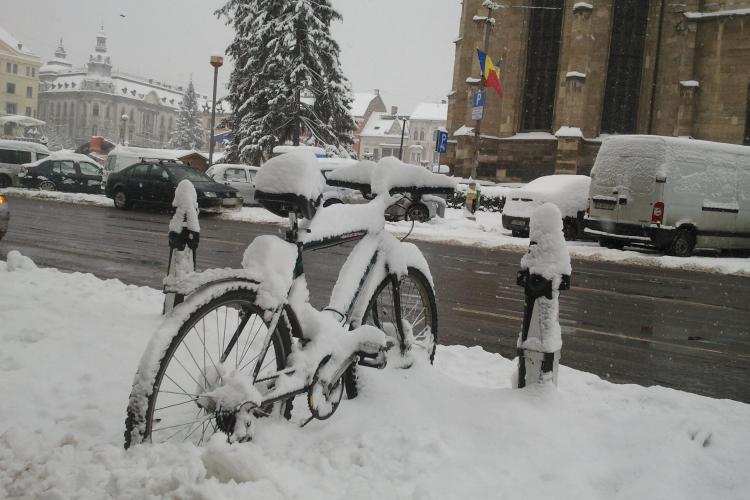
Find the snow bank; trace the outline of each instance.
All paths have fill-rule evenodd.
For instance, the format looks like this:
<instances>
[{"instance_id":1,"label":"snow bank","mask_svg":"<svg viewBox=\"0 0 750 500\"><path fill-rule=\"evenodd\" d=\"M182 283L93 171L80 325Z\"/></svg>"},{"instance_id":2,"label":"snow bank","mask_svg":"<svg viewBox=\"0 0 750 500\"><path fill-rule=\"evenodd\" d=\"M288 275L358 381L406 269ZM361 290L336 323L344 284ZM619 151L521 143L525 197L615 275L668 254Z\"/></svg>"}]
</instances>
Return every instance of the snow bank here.
<instances>
[{"instance_id":1,"label":"snow bank","mask_svg":"<svg viewBox=\"0 0 750 500\"><path fill-rule=\"evenodd\" d=\"M161 292L49 269L26 269L10 272L0 269L0 345L0 497L47 498L145 498L384 499L524 498L530 500L562 497L582 500L607 498L746 499L745 475L750 463L750 405L702 397L663 388L612 384L591 375L561 366L559 390L511 390L509 381L515 363L477 347L439 346L434 367L416 366L411 369L360 370L362 393L356 400L344 401L332 419L299 428L296 423L264 419L253 442L231 446L219 437L203 449L186 444L142 446L122 451L124 410L138 358L160 319ZM303 396L295 405L294 420L303 419L307 406ZM84 314L69 314L83 304L87 305Z\"/></svg>"},{"instance_id":2,"label":"snow bank","mask_svg":"<svg viewBox=\"0 0 750 500\"><path fill-rule=\"evenodd\" d=\"M114 201L103 195L88 194L82 193L74 193L51 191L43 191L18 188L6 188L0 189L0 193L12 198L24 198L29 199L38 198L47 199L60 202L92 205L108 207L114 207Z\"/></svg>"},{"instance_id":3,"label":"snow bank","mask_svg":"<svg viewBox=\"0 0 750 500\"><path fill-rule=\"evenodd\" d=\"M307 149L294 150L271 159L262 166L256 178L256 189L266 193L299 195L311 200L317 200L325 188L325 179L320 171L320 166L314 153Z\"/></svg>"}]
</instances>

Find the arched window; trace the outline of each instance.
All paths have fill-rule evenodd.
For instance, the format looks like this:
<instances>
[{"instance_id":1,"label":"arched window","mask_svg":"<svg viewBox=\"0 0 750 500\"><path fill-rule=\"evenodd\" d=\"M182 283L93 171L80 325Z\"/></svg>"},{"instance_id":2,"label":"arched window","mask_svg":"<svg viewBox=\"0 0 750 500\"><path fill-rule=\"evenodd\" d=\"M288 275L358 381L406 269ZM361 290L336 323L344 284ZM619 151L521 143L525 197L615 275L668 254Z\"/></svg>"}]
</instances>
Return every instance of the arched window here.
<instances>
[{"instance_id":1,"label":"arched window","mask_svg":"<svg viewBox=\"0 0 750 500\"><path fill-rule=\"evenodd\" d=\"M648 20L649 0L616 0L614 4L612 30L601 126L601 133L636 133L644 47Z\"/></svg>"},{"instance_id":2,"label":"arched window","mask_svg":"<svg viewBox=\"0 0 750 500\"><path fill-rule=\"evenodd\" d=\"M743 144L750 145L750 83L748 84L747 99L746 117L745 130L744 139Z\"/></svg>"},{"instance_id":3,"label":"arched window","mask_svg":"<svg viewBox=\"0 0 750 500\"><path fill-rule=\"evenodd\" d=\"M107 105L105 111L105 118L110 118L111 116L111 106L109 105Z\"/></svg>"},{"instance_id":4,"label":"arched window","mask_svg":"<svg viewBox=\"0 0 750 500\"><path fill-rule=\"evenodd\" d=\"M98 117L99 115L99 105L98 103L94 103L92 107L92 115Z\"/></svg>"},{"instance_id":5,"label":"arched window","mask_svg":"<svg viewBox=\"0 0 750 500\"><path fill-rule=\"evenodd\" d=\"M531 131L551 131L554 111L555 90L557 86L558 64L564 1L560 0L531 0L531 7L539 7L529 9L528 38L522 113L522 130Z\"/></svg>"},{"instance_id":6,"label":"arched window","mask_svg":"<svg viewBox=\"0 0 750 500\"><path fill-rule=\"evenodd\" d=\"M425 137L425 135L424 130L421 130L420 133L420 139L418 140L423 141L424 141Z\"/></svg>"},{"instance_id":7,"label":"arched window","mask_svg":"<svg viewBox=\"0 0 750 500\"><path fill-rule=\"evenodd\" d=\"M414 130L413 136L413 140L417 141L416 140L418 139L418 131L416 130Z\"/></svg>"}]
</instances>

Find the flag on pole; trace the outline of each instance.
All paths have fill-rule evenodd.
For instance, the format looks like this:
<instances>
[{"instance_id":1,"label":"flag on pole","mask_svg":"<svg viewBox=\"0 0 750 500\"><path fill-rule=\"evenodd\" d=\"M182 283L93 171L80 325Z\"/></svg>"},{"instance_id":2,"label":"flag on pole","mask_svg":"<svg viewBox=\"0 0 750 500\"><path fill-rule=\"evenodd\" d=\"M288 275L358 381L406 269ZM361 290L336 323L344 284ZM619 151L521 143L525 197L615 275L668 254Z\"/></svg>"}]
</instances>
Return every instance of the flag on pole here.
<instances>
[{"instance_id":1,"label":"flag on pole","mask_svg":"<svg viewBox=\"0 0 750 500\"><path fill-rule=\"evenodd\" d=\"M501 83L501 74L499 68L494 65L490 57L484 52L478 49L477 50L478 56L480 64L480 68L483 76L483 86L486 87L494 88L499 97L503 97L503 89Z\"/></svg>"}]
</instances>

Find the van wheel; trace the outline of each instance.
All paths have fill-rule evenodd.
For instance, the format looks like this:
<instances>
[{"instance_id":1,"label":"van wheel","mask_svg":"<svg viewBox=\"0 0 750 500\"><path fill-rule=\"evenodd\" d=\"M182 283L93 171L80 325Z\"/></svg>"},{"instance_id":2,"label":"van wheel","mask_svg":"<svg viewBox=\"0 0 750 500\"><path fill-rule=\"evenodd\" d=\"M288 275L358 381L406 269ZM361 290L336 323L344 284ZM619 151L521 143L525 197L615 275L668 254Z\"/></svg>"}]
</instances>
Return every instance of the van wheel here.
<instances>
[{"instance_id":1,"label":"van wheel","mask_svg":"<svg viewBox=\"0 0 750 500\"><path fill-rule=\"evenodd\" d=\"M669 254L680 257L686 257L691 256L696 243L696 238L695 233L692 229L686 228L679 228L677 231L668 251Z\"/></svg>"},{"instance_id":2,"label":"van wheel","mask_svg":"<svg viewBox=\"0 0 750 500\"><path fill-rule=\"evenodd\" d=\"M563 233L565 241L573 241L577 240L579 235L578 230L577 224L573 221L569 220L565 220L563 223Z\"/></svg>"},{"instance_id":3,"label":"van wheel","mask_svg":"<svg viewBox=\"0 0 750 500\"><path fill-rule=\"evenodd\" d=\"M612 249L622 250L625 246L625 242L619 240L608 238L600 238L599 241L599 245L605 248Z\"/></svg>"}]
</instances>

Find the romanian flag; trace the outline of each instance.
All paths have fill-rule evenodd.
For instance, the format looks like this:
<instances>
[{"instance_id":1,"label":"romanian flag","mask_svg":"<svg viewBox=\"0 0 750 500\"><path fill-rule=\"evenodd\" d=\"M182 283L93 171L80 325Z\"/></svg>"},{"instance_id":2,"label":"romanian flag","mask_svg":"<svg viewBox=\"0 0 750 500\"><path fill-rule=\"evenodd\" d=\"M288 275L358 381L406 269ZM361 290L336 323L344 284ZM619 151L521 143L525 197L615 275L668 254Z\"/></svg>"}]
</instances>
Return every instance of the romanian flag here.
<instances>
[{"instance_id":1,"label":"romanian flag","mask_svg":"<svg viewBox=\"0 0 750 500\"><path fill-rule=\"evenodd\" d=\"M483 87L490 87L495 89L499 97L503 97L503 89L501 83L501 76L499 68L494 65L490 57L484 52L478 49L477 51L483 78Z\"/></svg>"}]
</instances>

